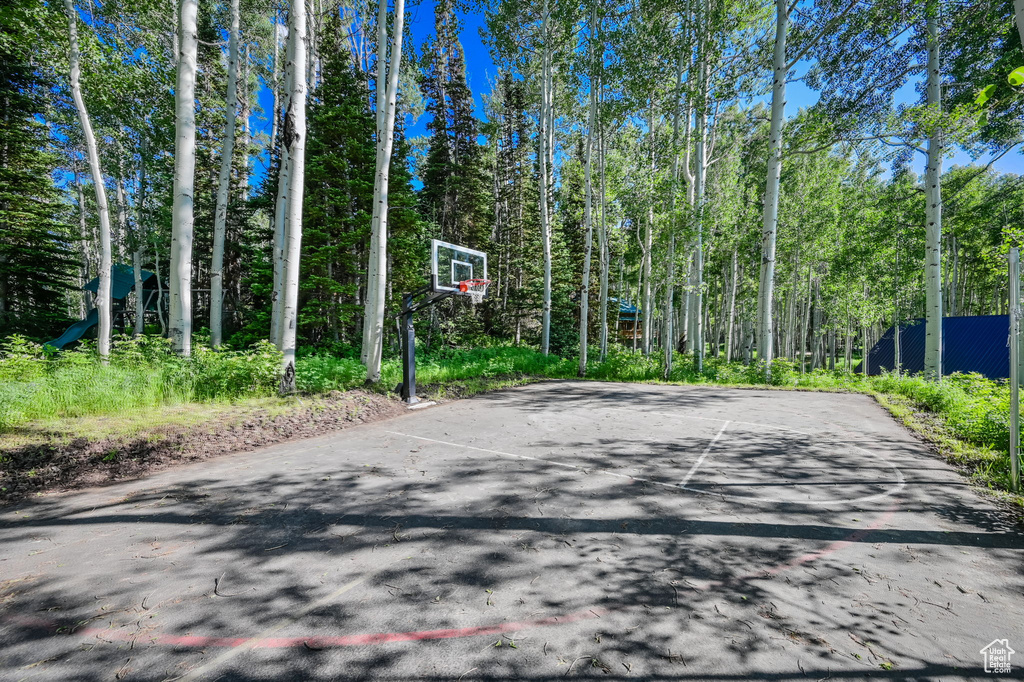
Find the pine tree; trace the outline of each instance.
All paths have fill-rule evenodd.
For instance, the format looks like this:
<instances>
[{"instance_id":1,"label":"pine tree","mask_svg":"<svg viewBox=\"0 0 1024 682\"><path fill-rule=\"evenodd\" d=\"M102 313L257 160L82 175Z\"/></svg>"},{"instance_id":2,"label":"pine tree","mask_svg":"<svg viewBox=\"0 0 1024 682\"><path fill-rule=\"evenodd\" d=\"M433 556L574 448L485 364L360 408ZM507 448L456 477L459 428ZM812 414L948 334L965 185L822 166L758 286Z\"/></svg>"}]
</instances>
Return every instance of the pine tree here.
<instances>
[{"instance_id":1,"label":"pine tree","mask_svg":"<svg viewBox=\"0 0 1024 682\"><path fill-rule=\"evenodd\" d=\"M362 307L356 299L364 282L365 245L369 239L375 166L374 118L370 109L365 74L357 71L347 50L339 45L334 49L325 49L320 82L310 112L306 183L305 225L300 329L305 339L313 343L325 341L357 343L361 325ZM337 28L328 23L324 36L338 35Z\"/></svg>"},{"instance_id":2,"label":"pine tree","mask_svg":"<svg viewBox=\"0 0 1024 682\"><path fill-rule=\"evenodd\" d=\"M425 50L422 88L429 101L427 111L432 117L427 127L431 131L430 144L423 172L423 189L420 195L422 214L438 226L440 239L484 249L490 232L490 210L489 183L483 167L482 149L478 143L479 124L473 113L474 100L466 81L464 52L457 35L459 26L448 0L442 0L435 7L435 36Z\"/></svg>"},{"instance_id":3,"label":"pine tree","mask_svg":"<svg viewBox=\"0 0 1024 682\"><path fill-rule=\"evenodd\" d=\"M51 338L68 319L67 293L73 286L77 273L77 260L70 246L74 239L67 208L52 180L59 159L51 150L47 127L38 120L45 112L45 99L48 87L31 64L32 34L26 22L32 3L21 0L1 0L0 5L0 236L0 338L15 332L44 340Z\"/></svg>"},{"instance_id":4,"label":"pine tree","mask_svg":"<svg viewBox=\"0 0 1024 682\"><path fill-rule=\"evenodd\" d=\"M542 292L535 284L542 279L541 264L534 255L542 249L538 214L535 208L539 199L532 153L533 127L527 113L527 90L525 82L514 78L507 71L500 76L489 102L488 118L493 129L488 130L494 150L494 234L491 256L491 275L495 282L491 290L491 303L496 309L491 324L494 330L518 344L530 329L530 323L540 309Z\"/></svg>"}]
</instances>

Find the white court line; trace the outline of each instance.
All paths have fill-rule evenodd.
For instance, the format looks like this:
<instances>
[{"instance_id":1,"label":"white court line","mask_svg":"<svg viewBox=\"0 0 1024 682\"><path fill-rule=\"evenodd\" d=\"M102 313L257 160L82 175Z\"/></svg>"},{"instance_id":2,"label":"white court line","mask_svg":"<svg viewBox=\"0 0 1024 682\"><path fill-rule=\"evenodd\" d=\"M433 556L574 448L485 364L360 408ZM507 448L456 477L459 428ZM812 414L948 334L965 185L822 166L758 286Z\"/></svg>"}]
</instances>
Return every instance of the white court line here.
<instances>
[{"instance_id":1,"label":"white court line","mask_svg":"<svg viewBox=\"0 0 1024 682\"><path fill-rule=\"evenodd\" d=\"M693 475L702 464L712 448L726 430L730 422L726 420L721 428L703 451L698 459L684 477L680 484L681 487L686 488L687 484Z\"/></svg>"},{"instance_id":2,"label":"white court line","mask_svg":"<svg viewBox=\"0 0 1024 682\"><path fill-rule=\"evenodd\" d=\"M877 454L854 445L844 444L882 461L894 471L897 483L895 487L880 493L859 498L830 500L790 500L760 496L748 496L714 492L672 483L666 483L596 468L591 468L524 455L499 451L393 431L385 430L386 433L422 441L445 445L517 459L537 462L586 472L593 471L606 475L669 488L748 503L757 503L792 504L808 506L823 506L865 503L882 499L900 492L905 488L906 483L902 473L893 463Z\"/></svg>"}]
</instances>

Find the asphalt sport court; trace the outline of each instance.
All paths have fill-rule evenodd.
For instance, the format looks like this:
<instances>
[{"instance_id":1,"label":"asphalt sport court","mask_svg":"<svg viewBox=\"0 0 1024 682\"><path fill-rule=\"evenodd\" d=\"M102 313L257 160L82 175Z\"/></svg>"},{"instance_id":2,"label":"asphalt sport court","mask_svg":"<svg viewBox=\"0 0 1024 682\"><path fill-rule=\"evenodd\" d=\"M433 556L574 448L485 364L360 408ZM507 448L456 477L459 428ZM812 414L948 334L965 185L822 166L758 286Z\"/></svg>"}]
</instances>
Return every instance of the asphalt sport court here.
<instances>
[{"instance_id":1,"label":"asphalt sport court","mask_svg":"<svg viewBox=\"0 0 1024 682\"><path fill-rule=\"evenodd\" d=\"M1024 652L1024 536L1014 524L866 396L582 382L546 382L423 409L399 418L165 471L144 480L40 499L0 513L0 675L7 679L314 679L711 679L985 679L981 649L997 638Z\"/></svg>"}]
</instances>

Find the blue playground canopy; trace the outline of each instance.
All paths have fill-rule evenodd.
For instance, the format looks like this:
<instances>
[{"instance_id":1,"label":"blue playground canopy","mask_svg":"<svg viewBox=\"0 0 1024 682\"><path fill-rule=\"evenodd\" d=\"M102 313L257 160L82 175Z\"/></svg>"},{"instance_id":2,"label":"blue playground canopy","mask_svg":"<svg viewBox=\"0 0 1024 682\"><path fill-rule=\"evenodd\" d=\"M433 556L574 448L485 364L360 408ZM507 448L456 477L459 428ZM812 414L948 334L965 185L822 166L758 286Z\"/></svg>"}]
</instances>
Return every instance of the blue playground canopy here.
<instances>
[{"instance_id":1,"label":"blue playground canopy","mask_svg":"<svg viewBox=\"0 0 1024 682\"><path fill-rule=\"evenodd\" d=\"M1004 379L1009 377L1009 319L1006 315L943 317L943 374L975 372L993 379ZM925 320L919 319L900 324L901 364L903 371L910 373L923 372L924 366ZM894 371L894 328L890 327L870 351L868 357L869 375L878 375L885 371Z\"/></svg>"},{"instance_id":2,"label":"blue playground canopy","mask_svg":"<svg viewBox=\"0 0 1024 682\"><path fill-rule=\"evenodd\" d=\"M135 285L134 274L134 270L132 266L121 264L114 264L111 268L111 299L118 300L124 298L131 292ZM99 281L98 276L82 287L85 290L94 293L98 293ZM154 276L154 273L146 270L141 270L141 279L144 283L150 278Z\"/></svg>"}]
</instances>

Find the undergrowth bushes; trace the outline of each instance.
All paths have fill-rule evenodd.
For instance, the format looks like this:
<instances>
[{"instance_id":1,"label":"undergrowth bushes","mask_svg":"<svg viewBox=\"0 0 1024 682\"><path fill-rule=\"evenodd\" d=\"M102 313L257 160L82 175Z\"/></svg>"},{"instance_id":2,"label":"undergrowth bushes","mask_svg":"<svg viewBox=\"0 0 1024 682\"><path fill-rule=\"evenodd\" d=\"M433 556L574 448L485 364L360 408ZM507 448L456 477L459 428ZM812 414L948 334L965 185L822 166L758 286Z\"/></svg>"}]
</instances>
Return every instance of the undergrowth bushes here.
<instances>
[{"instance_id":1,"label":"undergrowth bushes","mask_svg":"<svg viewBox=\"0 0 1024 682\"><path fill-rule=\"evenodd\" d=\"M99 364L94 348L87 344L74 351L54 352L15 336L0 344L0 433L30 421L50 418L108 414L164 405L275 395L282 355L268 342L258 342L246 351L213 350L198 344L189 359L174 354L165 339L145 337L116 337L108 365ZM820 369L803 374L787 359L773 360L770 384L779 387L876 393L901 397L921 411L937 414L952 437L991 451L994 458L1007 460L1009 392L1006 382L993 381L977 374L953 374L937 384L915 376L882 375L877 377ZM418 356L417 377L420 387L439 387L465 381L526 377L563 379L577 376L577 359L542 355L530 347L494 346L464 350L447 348ZM364 384L365 368L347 352L342 356L312 353L298 358L296 368L299 391L315 394L358 387ZM763 365L727 363L721 358L707 358L701 371L697 371L692 356L675 355L669 382L739 386L766 386ZM590 349L587 379L651 383L665 380L662 359L613 346L603 363L596 348ZM390 390L401 381L401 360L388 358L383 364L379 390Z\"/></svg>"},{"instance_id":2,"label":"undergrowth bushes","mask_svg":"<svg viewBox=\"0 0 1024 682\"><path fill-rule=\"evenodd\" d=\"M183 358L172 352L167 340L155 337L114 337L108 366L100 363L93 347L87 344L76 350L55 352L15 336L0 344L0 431L37 419L119 413L146 407L274 394L282 355L270 343L262 342L245 351L216 351L196 346L191 357Z\"/></svg>"}]
</instances>

